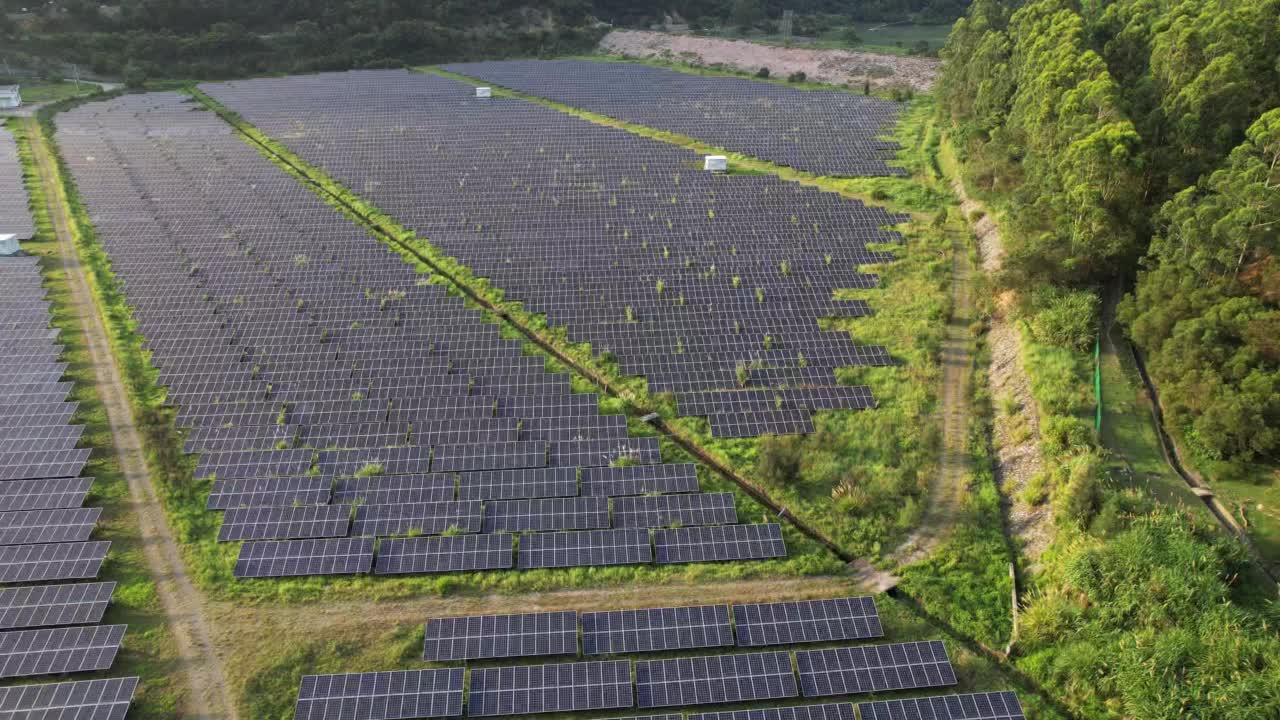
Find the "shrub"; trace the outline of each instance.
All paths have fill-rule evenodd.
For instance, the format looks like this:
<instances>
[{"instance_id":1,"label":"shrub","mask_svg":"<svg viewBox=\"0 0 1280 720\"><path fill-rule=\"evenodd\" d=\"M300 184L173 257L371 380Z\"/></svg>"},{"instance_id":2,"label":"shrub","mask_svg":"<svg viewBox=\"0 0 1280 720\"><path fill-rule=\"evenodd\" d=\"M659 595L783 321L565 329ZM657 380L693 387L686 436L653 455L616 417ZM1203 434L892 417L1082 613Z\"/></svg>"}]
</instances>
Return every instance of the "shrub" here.
<instances>
[{"instance_id":1,"label":"shrub","mask_svg":"<svg viewBox=\"0 0 1280 720\"><path fill-rule=\"evenodd\" d=\"M1043 421L1041 427L1042 441L1046 452L1050 457L1064 454L1077 449L1088 447L1093 439L1092 428L1089 424L1079 418L1061 415L1049 415Z\"/></svg>"},{"instance_id":2,"label":"shrub","mask_svg":"<svg viewBox=\"0 0 1280 720\"><path fill-rule=\"evenodd\" d=\"M765 67L761 67L756 73L756 77L764 79L770 77L770 72L769 68Z\"/></svg>"},{"instance_id":3,"label":"shrub","mask_svg":"<svg viewBox=\"0 0 1280 720\"><path fill-rule=\"evenodd\" d=\"M1095 338L1098 322L1099 299L1094 292L1087 290L1074 290L1042 285L1028 294L1023 312L1028 318L1028 327L1034 340L1040 343L1081 351L1089 348Z\"/></svg>"},{"instance_id":4,"label":"shrub","mask_svg":"<svg viewBox=\"0 0 1280 720\"><path fill-rule=\"evenodd\" d=\"M804 455L803 436L764 436L759 441L760 447L756 462L756 470L758 477L771 484L780 485L794 484L799 481Z\"/></svg>"},{"instance_id":5,"label":"shrub","mask_svg":"<svg viewBox=\"0 0 1280 720\"><path fill-rule=\"evenodd\" d=\"M806 73L802 71L795 71L788 76L787 81L793 83L802 83L806 81L807 77Z\"/></svg>"}]
</instances>

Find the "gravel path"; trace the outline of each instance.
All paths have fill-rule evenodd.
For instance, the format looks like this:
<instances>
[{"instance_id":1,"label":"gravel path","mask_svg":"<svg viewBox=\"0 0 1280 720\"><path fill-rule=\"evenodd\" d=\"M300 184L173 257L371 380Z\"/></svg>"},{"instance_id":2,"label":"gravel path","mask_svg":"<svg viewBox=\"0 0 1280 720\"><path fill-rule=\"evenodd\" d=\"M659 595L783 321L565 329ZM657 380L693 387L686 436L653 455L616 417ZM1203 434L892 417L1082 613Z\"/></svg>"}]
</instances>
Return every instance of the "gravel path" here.
<instances>
[{"instance_id":1,"label":"gravel path","mask_svg":"<svg viewBox=\"0 0 1280 720\"><path fill-rule=\"evenodd\" d=\"M649 31L616 30L603 37L600 46L601 51L624 57L663 59L693 65L724 65L752 73L766 66L773 77L786 76L798 71L804 72L809 80L832 84L860 87L868 80L873 87L907 86L917 91L927 91L934 85L942 63L936 58L898 56L842 50L824 50L771 46L740 40L706 38Z\"/></svg>"}]
</instances>

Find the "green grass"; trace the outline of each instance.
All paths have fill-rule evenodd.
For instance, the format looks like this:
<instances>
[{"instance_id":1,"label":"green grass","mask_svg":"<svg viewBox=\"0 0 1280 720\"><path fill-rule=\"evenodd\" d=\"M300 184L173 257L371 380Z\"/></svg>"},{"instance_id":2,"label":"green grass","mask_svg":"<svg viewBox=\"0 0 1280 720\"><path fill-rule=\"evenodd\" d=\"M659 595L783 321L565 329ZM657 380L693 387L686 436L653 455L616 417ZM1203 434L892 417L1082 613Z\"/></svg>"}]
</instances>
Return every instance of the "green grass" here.
<instances>
[{"instance_id":1,"label":"green grass","mask_svg":"<svg viewBox=\"0 0 1280 720\"><path fill-rule=\"evenodd\" d=\"M60 81L58 82L40 82L33 84L20 83L21 87L20 91L25 104L41 102L54 102L75 97L93 95L101 89L96 85L88 83L77 84L69 81Z\"/></svg>"},{"instance_id":2,"label":"green grass","mask_svg":"<svg viewBox=\"0 0 1280 720\"><path fill-rule=\"evenodd\" d=\"M21 245L27 253L37 256L48 293L53 325L62 331L59 339L65 349L60 359L68 363L67 377L75 383L70 400L80 403L71 423L86 426L79 446L94 449L83 473L96 479L86 505L104 508L93 537L113 543L98 580L118 582L103 624L128 624L128 631L111 670L75 676L74 680L137 675L141 678L130 717L145 720L177 717L187 688L180 672L177 650L146 562L140 530L131 511L132 502L126 482L120 469L106 413L97 392L95 374L81 328L72 307L68 280L62 268L41 185L32 161L29 139L16 121L8 123L17 140L37 227L37 237ZM25 684L33 682L30 677L4 683Z\"/></svg>"}]
</instances>

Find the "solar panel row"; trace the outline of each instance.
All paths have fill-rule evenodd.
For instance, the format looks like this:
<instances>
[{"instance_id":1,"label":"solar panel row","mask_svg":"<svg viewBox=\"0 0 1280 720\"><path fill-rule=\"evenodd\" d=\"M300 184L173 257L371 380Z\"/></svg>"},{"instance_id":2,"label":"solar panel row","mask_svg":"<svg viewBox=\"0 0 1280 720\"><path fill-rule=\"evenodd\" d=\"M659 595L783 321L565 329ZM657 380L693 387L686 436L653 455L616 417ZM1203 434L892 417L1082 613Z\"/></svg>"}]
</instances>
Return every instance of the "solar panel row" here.
<instances>
[{"instance_id":1,"label":"solar panel row","mask_svg":"<svg viewBox=\"0 0 1280 720\"><path fill-rule=\"evenodd\" d=\"M388 538L378 545L375 562L374 538L314 538L284 541L256 541L244 543L234 573L240 578L365 573L389 574L446 572L510 568L514 566L523 569L687 562L785 557L786 551L779 524L721 526L707 529L724 531L704 537L680 535L679 556L670 550L670 541L659 530L653 543L648 529L625 529L539 532L521 535L495 533ZM413 506L387 506L393 513L412 512Z\"/></svg>"},{"instance_id":2,"label":"solar panel row","mask_svg":"<svg viewBox=\"0 0 1280 720\"><path fill-rule=\"evenodd\" d=\"M580 614L583 654L595 655L666 651L735 645L735 625L738 646L749 646L864 639L883 635L873 598L867 596L817 600L734 605L732 621L729 606L714 605L586 612ZM424 659L438 661L577 653L577 613L551 612L428 619L425 632Z\"/></svg>"}]
</instances>

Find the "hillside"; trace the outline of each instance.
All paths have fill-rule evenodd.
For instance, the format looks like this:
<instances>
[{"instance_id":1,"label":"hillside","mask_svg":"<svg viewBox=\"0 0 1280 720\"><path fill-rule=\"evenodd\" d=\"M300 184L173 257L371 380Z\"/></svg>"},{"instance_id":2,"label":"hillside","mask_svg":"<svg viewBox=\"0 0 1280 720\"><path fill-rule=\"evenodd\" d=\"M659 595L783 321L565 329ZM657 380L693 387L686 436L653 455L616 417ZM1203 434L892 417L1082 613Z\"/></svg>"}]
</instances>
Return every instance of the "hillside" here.
<instances>
[{"instance_id":1,"label":"hillside","mask_svg":"<svg viewBox=\"0 0 1280 720\"><path fill-rule=\"evenodd\" d=\"M121 78L127 71L135 81L147 78L217 78L266 73L389 67L499 57L556 56L589 52L611 27L646 27L674 17L708 27L726 28L743 35L776 32L784 5L760 0L620 3L615 0L496 0L435 3L297 0L205 2L198 0L117 0L103 3L75 0L28 11L29 2L3 0L0 31L5 40L7 61L14 67L40 70L61 63L75 63L97 74ZM965 9L965 0L882 0L850 6L825 0L785 4L796 13L795 34L862 21L903 21L951 22Z\"/></svg>"}]
</instances>

